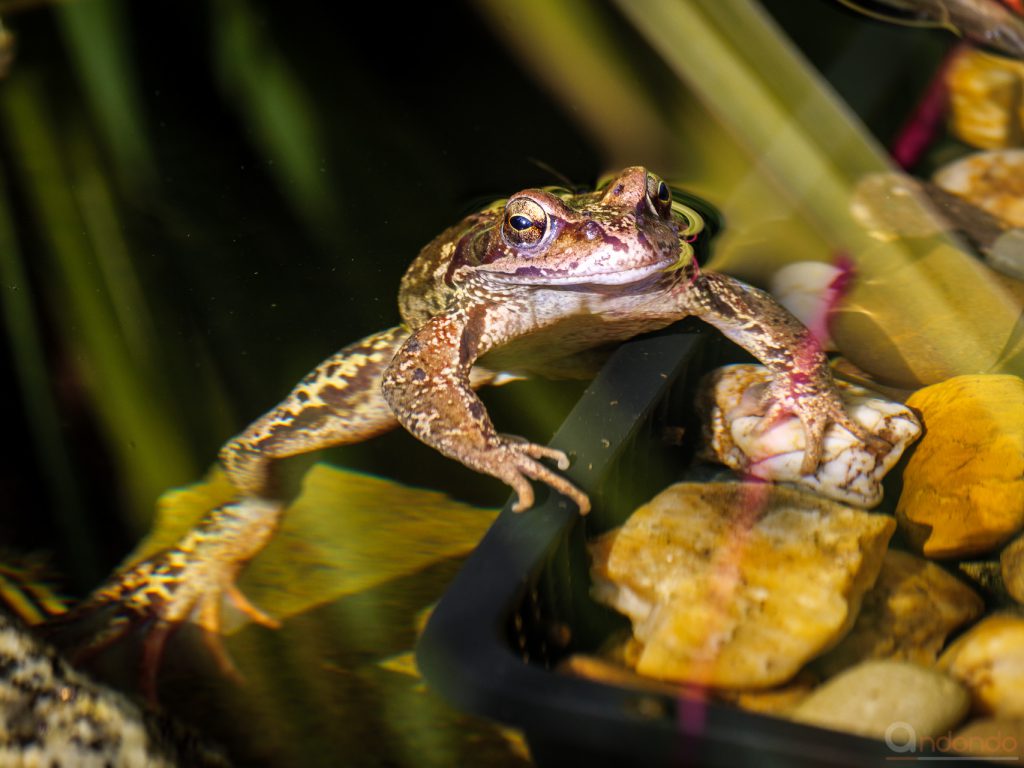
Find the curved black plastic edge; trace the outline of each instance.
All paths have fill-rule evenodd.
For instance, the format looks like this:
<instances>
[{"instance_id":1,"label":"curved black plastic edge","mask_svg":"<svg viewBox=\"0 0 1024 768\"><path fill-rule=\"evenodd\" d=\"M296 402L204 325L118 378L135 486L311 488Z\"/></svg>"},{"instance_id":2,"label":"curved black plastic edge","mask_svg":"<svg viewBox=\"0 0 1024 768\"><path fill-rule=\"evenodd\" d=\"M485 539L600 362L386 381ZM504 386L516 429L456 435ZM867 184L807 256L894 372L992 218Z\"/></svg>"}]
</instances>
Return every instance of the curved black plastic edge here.
<instances>
[{"instance_id":1,"label":"curved black plastic edge","mask_svg":"<svg viewBox=\"0 0 1024 768\"><path fill-rule=\"evenodd\" d=\"M554 493L532 510L516 515L508 504L461 570L434 611L417 646L417 663L429 686L456 707L524 730L532 746L593 760L590 765L769 765L859 768L872 765L889 765L913 755L891 751L880 742L749 712L712 700L679 698L605 684L561 674L523 661L508 640L507 627L514 609L560 539L580 519L574 504ZM666 389L695 356L702 334L689 332L639 339L623 345L606 364L550 443L576 456L567 476L589 493ZM616 393L615 407L594 408L610 393ZM979 761L962 760L961 765L984 765Z\"/></svg>"}]
</instances>

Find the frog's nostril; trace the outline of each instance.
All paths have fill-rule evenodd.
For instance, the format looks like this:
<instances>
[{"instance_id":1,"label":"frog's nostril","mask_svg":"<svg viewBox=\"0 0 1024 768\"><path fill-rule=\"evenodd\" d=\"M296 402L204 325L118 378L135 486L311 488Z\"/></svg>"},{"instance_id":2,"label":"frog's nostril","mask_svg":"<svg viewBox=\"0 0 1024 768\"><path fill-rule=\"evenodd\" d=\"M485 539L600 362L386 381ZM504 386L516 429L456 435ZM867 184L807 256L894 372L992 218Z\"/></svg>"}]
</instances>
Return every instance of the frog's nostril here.
<instances>
[{"instance_id":1,"label":"frog's nostril","mask_svg":"<svg viewBox=\"0 0 1024 768\"><path fill-rule=\"evenodd\" d=\"M583 236L590 242L603 236L603 231L600 225L595 221L586 221L581 228Z\"/></svg>"}]
</instances>

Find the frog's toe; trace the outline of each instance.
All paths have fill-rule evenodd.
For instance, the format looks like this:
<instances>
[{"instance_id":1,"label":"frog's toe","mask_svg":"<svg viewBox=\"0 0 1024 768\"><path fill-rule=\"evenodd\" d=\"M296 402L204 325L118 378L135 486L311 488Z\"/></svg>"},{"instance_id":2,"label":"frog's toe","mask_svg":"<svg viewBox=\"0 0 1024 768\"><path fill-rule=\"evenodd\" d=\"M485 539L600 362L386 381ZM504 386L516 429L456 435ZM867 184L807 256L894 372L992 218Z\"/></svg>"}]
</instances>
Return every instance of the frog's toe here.
<instances>
[{"instance_id":1,"label":"frog's toe","mask_svg":"<svg viewBox=\"0 0 1024 768\"><path fill-rule=\"evenodd\" d=\"M540 462L539 459L550 459L555 461L560 469L568 469L569 459L565 452L523 441L506 441L502 454L495 463L491 473L512 487L517 496L517 501L512 508L514 512L523 512L534 505L534 492L529 480L534 480L544 483L557 492L567 497L577 505L581 514L587 514L590 509L590 502L588 497L567 479L556 473Z\"/></svg>"},{"instance_id":2,"label":"frog's toe","mask_svg":"<svg viewBox=\"0 0 1024 768\"><path fill-rule=\"evenodd\" d=\"M274 629L280 628L281 623L254 606L229 578L226 582L210 584L205 590L185 590L179 600L172 595L156 620L145 632L143 643L140 677L140 688L148 701L155 703L157 699L157 679L166 643L169 637L187 621L198 626L203 641L222 674L240 683L244 682L244 677L232 659L223 642L222 617L221 609L225 598L249 618L263 626Z\"/></svg>"},{"instance_id":3,"label":"frog's toe","mask_svg":"<svg viewBox=\"0 0 1024 768\"><path fill-rule=\"evenodd\" d=\"M525 475L518 472L511 473L507 478L502 479L511 486L517 498L516 502L512 505L512 510L517 513L524 512L533 506L535 499L533 489L529 481Z\"/></svg>"},{"instance_id":4,"label":"frog's toe","mask_svg":"<svg viewBox=\"0 0 1024 768\"><path fill-rule=\"evenodd\" d=\"M78 625L77 638L61 631L65 639L54 636L59 645L69 648L73 659L78 662L86 661L136 630L142 633L141 651L140 690L150 703L156 703L157 678L167 641L174 632L187 622L197 625L221 672L235 679L242 678L222 642L221 608L225 597L243 613L262 626L277 628L281 623L256 608L233 583L240 566L234 562L225 562L172 548L116 575L82 604L59 620L65 627L71 624Z\"/></svg>"},{"instance_id":5,"label":"frog's toe","mask_svg":"<svg viewBox=\"0 0 1024 768\"><path fill-rule=\"evenodd\" d=\"M252 603L238 588L233 581L225 586L225 595L235 607L254 622L270 629L280 629L282 625L280 621L264 612Z\"/></svg>"},{"instance_id":6,"label":"frog's toe","mask_svg":"<svg viewBox=\"0 0 1024 768\"><path fill-rule=\"evenodd\" d=\"M757 434L763 434L768 432L780 424L794 418L795 414L793 405L779 400L774 400L767 403L763 410L756 428Z\"/></svg>"},{"instance_id":7,"label":"frog's toe","mask_svg":"<svg viewBox=\"0 0 1024 768\"><path fill-rule=\"evenodd\" d=\"M825 454L825 436L833 419L827 412L820 409L810 409L800 413L799 417L804 431L804 453L801 468L801 475L811 475L815 473Z\"/></svg>"},{"instance_id":8,"label":"frog's toe","mask_svg":"<svg viewBox=\"0 0 1024 768\"><path fill-rule=\"evenodd\" d=\"M817 412L802 419L804 426L807 446L802 467L803 474L813 473L824 456L824 442L826 433L832 425L840 427L848 432L857 440L866 446L868 450L879 455L884 455L892 449L892 445L882 437L874 433L851 417L840 400L836 397L836 401L823 417Z\"/></svg>"},{"instance_id":9,"label":"frog's toe","mask_svg":"<svg viewBox=\"0 0 1024 768\"><path fill-rule=\"evenodd\" d=\"M568 455L563 451L536 444L529 443L524 446L524 452L528 455L536 459L546 458L554 461L559 470L565 471L570 467L570 461Z\"/></svg>"},{"instance_id":10,"label":"frog's toe","mask_svg":"<svg viewBox=\"0 0 1024 768\"><path fill-rule=\"evenodd\" d=\"M836 408L832 414L832 421L849 432L857 439L867 445L878 445L878 441L885 442L851 417L841 405Z\"/></svg>"},{"instance_id":11,"label":"frog's toe","mask_svg":"<svg viewBox=\"0 0 1024 768\"><path fill-rule=\"evenodd\" d=\"M800 471L802 475L814 475L822 459L824 438L822 433L815 428L809 428L805 423L805 446L803 458Z\"/></svg>"},{"instance_id":12,"label":"frog's toe","mask_svg":"<svg viewBox=\"0 0 1024 768\"><path fill-rule=\"evenodd\" d=\"M855 421L843 408L832 416L834 422L848 431L858 440L865 445L869 451L879 456L889 453L894 445L883 437L873 432L868 428Z\"/></svg>"},{"instance_id":13,"label":"frog's toe","mask_svg":"<svg viewBox=\"0 0 1024 768\"><path fill-rule=\"evenodd\" d=\"M52 644L66 652L71 661L77 665L85 663L129 634L136 625L132 619L124 615L116 603L106 604L91 603L81 605L66 613L51 617L35 627L36 631Z\"/></svg>"}]
</instances>

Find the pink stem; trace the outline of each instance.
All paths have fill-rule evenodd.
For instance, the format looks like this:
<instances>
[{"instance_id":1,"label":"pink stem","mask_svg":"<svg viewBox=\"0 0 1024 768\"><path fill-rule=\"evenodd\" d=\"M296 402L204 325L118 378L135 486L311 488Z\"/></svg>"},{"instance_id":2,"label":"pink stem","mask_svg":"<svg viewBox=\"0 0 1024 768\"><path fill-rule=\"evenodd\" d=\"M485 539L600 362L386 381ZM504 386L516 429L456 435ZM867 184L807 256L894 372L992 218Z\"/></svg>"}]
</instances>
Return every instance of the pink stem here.
<instances>
[{"instance_id":1,"label":"pink stem","mask_svg":"<svg viewBox=\"0 0 1024 768\"><path fill-rule=\"evenodd\" d=\"M948 102L948 89L946 81L946 75L952 63L967 50L967 45L962 43L952 48L946 55L937 69L924 93L891 144L890 151L894 161L906 170L914 166L934 139L943 122Z\"/></svg>"}]
</instances>

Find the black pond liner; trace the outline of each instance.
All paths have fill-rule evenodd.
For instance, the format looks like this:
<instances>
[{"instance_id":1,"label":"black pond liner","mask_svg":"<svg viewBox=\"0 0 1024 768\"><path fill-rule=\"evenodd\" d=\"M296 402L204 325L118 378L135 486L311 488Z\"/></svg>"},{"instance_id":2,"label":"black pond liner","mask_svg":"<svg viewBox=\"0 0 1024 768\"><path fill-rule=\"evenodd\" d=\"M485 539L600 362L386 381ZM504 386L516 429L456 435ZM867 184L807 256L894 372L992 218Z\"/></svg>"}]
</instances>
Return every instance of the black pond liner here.
<instances>
[{"instance_id":1,"label":"black pond liner","mask_svg":"<svg viewBox=\"0 0 1024 768\"><path fill-rule=\"evenodd\" d=\"M417 662L430 687L458 708L522 730L537 765L638 766L872 766L951 758L959 765L993 765L947 752L892 750L885 743L749 712L719 701L659 694L644 690L601 683L555 671L558 661L573 652L593 652L611 635L629 625L624 618L590 600L586 540L622 523L632 510L674 481L711 479L717 471L692 460L697 429L692 406L698 378L717 365L744 359L743 353L706 326L686 320L665 332L627 342L614 353L550 443L574 457L567 476L590 495L594 509L584 518L567 499L539 488L537 506L517 515L507 505L440 600L417 646ZM907 733L894 733L894 744L903 747Z\"/></svg>"}]
</instances>

